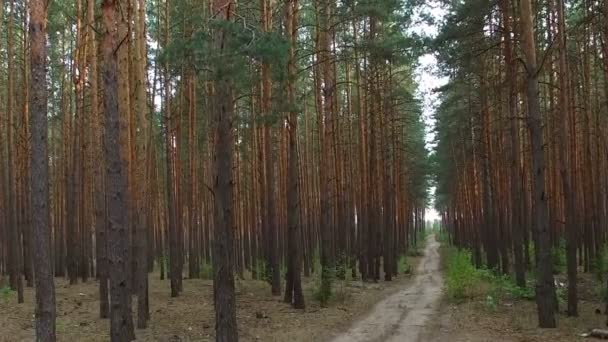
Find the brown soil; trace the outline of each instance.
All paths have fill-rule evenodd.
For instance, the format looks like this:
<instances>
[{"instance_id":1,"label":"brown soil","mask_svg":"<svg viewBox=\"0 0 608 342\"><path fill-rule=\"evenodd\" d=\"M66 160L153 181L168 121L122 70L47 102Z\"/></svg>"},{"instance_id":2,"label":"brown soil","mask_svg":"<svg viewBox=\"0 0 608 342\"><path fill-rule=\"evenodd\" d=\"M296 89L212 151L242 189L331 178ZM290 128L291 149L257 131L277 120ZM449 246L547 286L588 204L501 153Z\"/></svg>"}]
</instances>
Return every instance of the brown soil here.
<instances>
[{"instance_id":1,"label":"brown soil","mask_svg":"<svg viewBox=\"0 0 608 342\"><path fill-rule=\"evenodd\" d=\"M582 274L579 279L579 317L567 317L563 312L565 304L561 304L562 313L557 316L557 329L541 329L537 327L537 316L536 305L533 300L514 299L504 298L494 307L487 306L483 297L462 303L456 303L444 298L440 306L440 314L434 319L430 321L419 341L438 342L448 341L453 342L487 342L491 341L512 342L532 342L551 341L560 342L583 341L581 334L588 332L594 328L604 328L606 323L606 315L596 313L596 309L603 309L597 289L601 285L588 274ZM564 278L560 276L556 278L561 283L563 291L566 291Z\"/></svg>"},{"instance_id":2,"label":"brown soil","mask_svg":"<svg viewBox=\"0 0 608 342\"><path fill-rule=\"evenodd\" d=\"M569 318L564 315L558 316L558 329L543 329L537 328L536 307L534 301L518 301L500 304L495 310L487 308L483 302L475 301L456 305L444 301L441 306L441 314L427 328L423 341L436 342L446 341L461 342L483 342L490 341L519 342L533 342L550 341L561 342L581 340L580 333L588 332L593 328L603 328L607 317L595 314L596 305L585 302L580 303L580 315L576 318Z\"/></svg>"},{"instance_id":3,"label":"brown soil","mask_svg":"<svg viewBox=\"0 0 608 342\"><path fill-rule=\"evenodd\" d=\"M300 342L322 341L338 332L365 313L375 303L397 291L409 282L409 276L403 275L394 281L372 284L355 281L335 281L335 296L327 308L321 308L312 297L313 279L305 279L304 287L307 307L305 311L298 311L281 302L282 297L271 297L269 285L261 281L237 280L238 327L241 341L259 341L270 342L279 341ZM158 273L150 276L150 293L151 319L148 329L135 331L138 341L214 341L214 322L212 296L212 282L208 280L184 280L184 292L177 298L170 298L169 282L158 280ZM80 342L109 341L109 321L98 319L97 285L94 281L70 286L64 279L56 279L57 299L57 329L59 341ZM25 304L16 304L16 293L0 294L0 341L12 342L23 341L33 341L33 290L28 288L25 292ZM411 259L410 264L416 264L417 260Z\"/></svg>"}]
</instances>

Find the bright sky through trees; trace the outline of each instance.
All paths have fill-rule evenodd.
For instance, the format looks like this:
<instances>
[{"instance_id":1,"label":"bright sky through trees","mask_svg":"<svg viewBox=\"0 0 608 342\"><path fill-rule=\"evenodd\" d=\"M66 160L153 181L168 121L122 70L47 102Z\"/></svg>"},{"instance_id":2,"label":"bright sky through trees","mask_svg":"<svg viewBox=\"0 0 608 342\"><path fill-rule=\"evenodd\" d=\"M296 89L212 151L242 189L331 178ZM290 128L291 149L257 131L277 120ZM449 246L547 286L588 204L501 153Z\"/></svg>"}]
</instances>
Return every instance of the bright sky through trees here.
<instances>
[{"instance_id":1,"label":"bright sky through trees","mask_svg":"<svg viewBox=\"0 0 608 342\"><path fill-rule=\"evenodd\" d=\"M423 115L426 126L426 135L425 140L428 149L434 148L435 132L435 121L433 116L438 102L438 97L433 90L446 84L448 81L447 77L442 77L438 75L438 69L436 57L431 53L423 54L419 59L419 63L416 69L416 80L419 86L419 96L423 101ZM434 38L438 32L438 26L445 16L445 10L439 2L435 1L430 1L419 8L416 12L415 16L416 24L412 27L411 31L419 35L431 38ZM426 210L425 216L427 220L441 219L431 203ZM435 22L430 23L422 19L423 15L431 17ZM435 187L430 187L429 192L434 196Z\"/></svg>"}]
</instances>

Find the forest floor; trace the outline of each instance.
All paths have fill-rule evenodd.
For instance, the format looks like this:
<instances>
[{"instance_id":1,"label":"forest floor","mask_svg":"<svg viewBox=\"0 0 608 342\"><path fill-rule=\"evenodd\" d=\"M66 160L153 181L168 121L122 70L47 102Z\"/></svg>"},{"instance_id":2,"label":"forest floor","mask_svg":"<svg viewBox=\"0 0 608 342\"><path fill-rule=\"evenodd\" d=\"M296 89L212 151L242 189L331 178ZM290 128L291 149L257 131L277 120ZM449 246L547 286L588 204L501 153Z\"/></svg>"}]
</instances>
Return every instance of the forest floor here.
<instances>
[{"instance_id":1,"label":"forest floor","mask_svg":"<svg viewBox=\"0 0 608 342\"><path fill-rule=\"evenodd\" d=\"M603 307L600 288L606 285L601 283L591 274L586 274L579 272L578 285L579 307L579 317L566 317L565 311L565 302L560 299L560 312L557 316L557 329L541 329L537 327L538 318L535 301L507 296L489 304L488 297L482 295L466 301L456 302L444 296L441 300L438 313L433 319L429 320L425 330L418 341L431 342L487 342L491 341L512 342L531 342L552 341L557 342L593 340L584 338L580 335L596 328L603 329L606 325L606 315L595 313L599 309L603 313ZM567 289L565 275L557 275L556 279L559 286L558 293L562 293L562 299Z\"/></svg>"},{"instance_id":2,"label":"forest floor","mask_svg":"<svg viewBox=\"0 0 608 342\"><path fill-rule=\"evenodd\" d=\"M299 342L324 341L341 331L363 315L376 303L398 291L412 281L410 275L401 275L391 282L365 283L358 281L336 280L334 284L335 294L327 308L321 308L313 296L316 278L303 278L307 310L294 310L282 302L282 297L272 297L268 284L262 281L238 280L236 284L238 309L237 313L240 341L284 342ZM178 298L170 298L169 281L160 281L157 272L150 276L150 303L151 319L148 330L136 330L137 341L214 341L214 319L212 295L212 281L184 279L184 291ZM98 287L95 280L70 286L64 279L56 279L57 305L57 332L59 341L80 342L109 341L109 321L98 319ZM0 342L33 341L34 292L30 287L25 289L25 304L17 304L16 292L4 291L0 292ZM415 268L422 257L408 259L410 266ZM136 298L132 302L135 309Z\"/></svg>"}]
</instances>

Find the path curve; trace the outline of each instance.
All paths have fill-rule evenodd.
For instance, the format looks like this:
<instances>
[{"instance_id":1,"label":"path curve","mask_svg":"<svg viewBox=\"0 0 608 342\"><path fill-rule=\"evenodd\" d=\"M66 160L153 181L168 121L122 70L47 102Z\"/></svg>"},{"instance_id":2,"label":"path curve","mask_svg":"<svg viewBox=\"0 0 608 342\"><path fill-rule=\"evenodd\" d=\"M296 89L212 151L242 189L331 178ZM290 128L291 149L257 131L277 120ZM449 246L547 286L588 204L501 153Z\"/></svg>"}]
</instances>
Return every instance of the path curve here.
<instances>
[{"instance_id":1,"label":"path curve","mask_svg":"<svg viewBox=\"0 0 608 342\"><path fill-rule=\"evenodd\" d=\"M440 268L439 242L437 242L434 235L429 235L423 257L414 272L411 283L405 288L377 303L368 315L356 323L346 332L333 339L332 342L418 342L428 320L437 311L442 293L443 280Z\"/></svg>"}]
</instances>

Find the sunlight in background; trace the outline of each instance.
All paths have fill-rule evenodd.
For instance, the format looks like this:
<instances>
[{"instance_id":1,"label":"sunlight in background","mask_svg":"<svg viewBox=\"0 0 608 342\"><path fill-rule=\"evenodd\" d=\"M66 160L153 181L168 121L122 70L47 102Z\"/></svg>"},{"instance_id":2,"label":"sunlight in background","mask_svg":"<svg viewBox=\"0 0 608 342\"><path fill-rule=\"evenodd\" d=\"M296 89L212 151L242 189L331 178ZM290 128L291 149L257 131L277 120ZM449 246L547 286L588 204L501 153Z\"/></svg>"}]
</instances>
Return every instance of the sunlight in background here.
<instances>
[{"instance_id":1,"label":"sunlight in background","mask_svg":"<svg viewBox=\"0 0 608 342\"><path fill-rule=\"evenodd\" d=\"M418 65L415 71L415 77L418 84L418 97L423 101L423 117L426 128L426 133L425 140L427 149L432 150L435 146L435 124L434 113L439 100L436 93L433 90L442 86L448 82L448 78L440 75L436 58L432 53L428 53L421 56L418 61ZM446 15L446 10L439 1L431 0L417 9L414 14L414 23L410 31L421 36L432 38L436 37L439 25ZM439 213L434 209L432 202L425 212L425 219L432 221L440 219ZM423 20L424 14L434 19L435 23L429 23ZM431 187L429 191L431 198L434 199L435 187Z\"/></svg>"}]
</instances>

